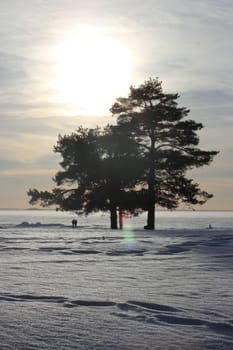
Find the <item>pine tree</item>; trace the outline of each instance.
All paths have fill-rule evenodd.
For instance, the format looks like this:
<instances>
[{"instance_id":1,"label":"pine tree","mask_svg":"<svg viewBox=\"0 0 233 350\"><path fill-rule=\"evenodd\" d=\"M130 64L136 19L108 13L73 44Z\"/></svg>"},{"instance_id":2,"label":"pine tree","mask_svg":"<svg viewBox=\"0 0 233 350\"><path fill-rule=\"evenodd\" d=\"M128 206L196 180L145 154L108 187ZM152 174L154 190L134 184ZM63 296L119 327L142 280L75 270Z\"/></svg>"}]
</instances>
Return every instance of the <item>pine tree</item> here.
<instances>
[{"instance_id":1,"label":"pine tree","mask_svg":"<svg viewBox=\"0 0 233 350\"><path fill-rule=\"evenodd\" d=\"M137 194L134 189L138 179L143 172L144 166L140 160L137 143L124 135L118 132L118 128L108 125L103 131L98 128L92 129L86 129L79 127L76 132L69 135L59 136L54 151L60 154L63 160L60 163L62 170L58 171L53 180L57 185L51 192L47 191L39 191L36 189L31 189L27 192L30 198L30 204L34 204L39 203L43 206L47 206L56 205L59 210L72 210L80 214L87 214L98 211L110 211L110 224L112 229L118 229L117 210L127 210L134 213L141 209L138 207Z\"/></svg>"},{"instance_id":2,"label":"pine tree","mask_svg":"<svg viewBox=\"0 0 233 350\"><path fill-rule=\"evenodd\" d=\"M204 204L212 195L200 189L198 184L194 183L192 179L188 179L186 175L187 170L209 164L218 152L201 150L197 147L199 143L199 139L197 132L203 128L202 124L186 118L190 112L187 108L178 106L177 99L179 98L178 94L164 93L162 89L162 82L157 79L149 79L137 87L131 86L128 97L124 98L117 98L111 109L112 114L117 117L117 125L119 132L126 135L137 143L145 162L144 181L141 181L141 207L144 207L148 212L146 229L155 229L155 205L157 204L163 207L170 208L176 208L182 202L193 204Z\"/></svg>"}]
</instances>

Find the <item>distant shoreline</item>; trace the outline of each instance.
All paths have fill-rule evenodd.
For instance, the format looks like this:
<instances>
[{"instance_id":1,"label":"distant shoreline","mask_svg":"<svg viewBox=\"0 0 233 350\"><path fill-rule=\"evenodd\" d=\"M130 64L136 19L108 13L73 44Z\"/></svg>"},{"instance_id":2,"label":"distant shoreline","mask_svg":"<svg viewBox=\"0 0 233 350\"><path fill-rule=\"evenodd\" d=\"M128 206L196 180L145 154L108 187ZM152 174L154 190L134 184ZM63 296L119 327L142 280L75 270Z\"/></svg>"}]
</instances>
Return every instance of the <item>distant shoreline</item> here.
<instances>
[{"instance_id":1,"label":"distant shoreline","mask_svg":"<svg viewBox=\"0 0 233 350\"><path fill-rule=\"evenodd\" d=\"M156 212L233 212L233 209L196 209L198 210L186 209L169 210L163 209L156 209ZM0 211L56 211L56 209L46 208L0 208ZM68 211L66 212L75 212L75 210L71 211L72 210ZM60 210L59 212L61 212Z\"/></svg>"}]
</instances>

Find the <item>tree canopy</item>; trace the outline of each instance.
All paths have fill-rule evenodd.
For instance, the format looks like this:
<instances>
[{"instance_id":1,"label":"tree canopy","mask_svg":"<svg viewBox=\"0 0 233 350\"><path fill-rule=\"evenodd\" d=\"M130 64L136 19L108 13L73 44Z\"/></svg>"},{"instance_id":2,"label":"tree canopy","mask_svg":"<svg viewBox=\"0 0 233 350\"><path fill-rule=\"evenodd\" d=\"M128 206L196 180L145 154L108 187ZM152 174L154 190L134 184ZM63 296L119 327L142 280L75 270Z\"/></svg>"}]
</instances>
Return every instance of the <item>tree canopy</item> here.
<instances>
[{"instance_id":1,"label":"tree canopy","mask_svg":"<svg viewBox=\"0 0 233 350\"><path fill-rule=\"evenodd\" d=\"M217 153L216 151L206 151L198 148L199 140L197 132L202 129L203 125L187 118L189 111L186 107L179 107L177 101L180 95L164 93L162 89L162 84L157 78L148 80L137 87L131 86L128 97L118 97L110 110L117 121L116 125L107 125L103 130L98 127L91 129L80 127L73 134L63 136L59 135L57 143L54 147L54 152L60 153L62 160L60 164L62 170L58 171L53 180L57 185L51 192L32 189L28 191L31 204L39 203L44 206L56 205L60 210L73 210L80 214L87 214L97 211L110 211L111 228L117 228L117 210L127 210L133 213L137 213L143 210L148 212L146 229L155 229L155 206L158 205L170 209L176 209L181 202L195 205L205 203L212 195L200 189L199 185L187 176L187 171L194 168L209 164Z\"/></svg>"},{"instance_id":2,"label":"tree canopy","mask_svg":"<svg viewBox=\"0 0 233 350\"><path fill-rule=\"evenodd\" d=\"M216 151L206 151L198 149L199 139L197 132L203 128L203 125L192 120L186 119L190 111L184 107L179 107L177 101L180 95L176 94L164 93L162 89L162 83L157 78L148 80L137 87L131 86L128 97L124 98L118 98L111 108L111 112L117 117L117 124L122 133L127 133L128 137L137 143L146 162L144 182L144 186L147 191L146 197L148 216L146 229L154 229L155 221L155 205L158 204L163 207L168 208L177 208L181 202L193 204L204 204L212 195L200 189L198 185L186 177L187 170L209 164L217 153Z\"/></svg>"},{"instance_id":3,"label":"tree canopy","mask_svg":"<svg viewBox=\"0 0 233 350\"><path fill-rule=\"evenodd\" d=\"M57 186L50 192L31 189L27 193L31 197L30 204L40 203L43 206L48 206L55 205L62 210L72 210L79 214L87 214L98 211L110 211L111 228L117 228L117 209L126 210L135 213L140 210L137 199L137 191L135 191L135 186L143 172L143 162L138 151L138 145L132 140L120 134L115 126L107 126L102 131L100 128L90 129L79 127L74 134L63 136L59 135L57 143L54 148L54 152L59 153L62 157L60 164L62 170L58 171L53 179Z\"/></svg>"}]
</instances>

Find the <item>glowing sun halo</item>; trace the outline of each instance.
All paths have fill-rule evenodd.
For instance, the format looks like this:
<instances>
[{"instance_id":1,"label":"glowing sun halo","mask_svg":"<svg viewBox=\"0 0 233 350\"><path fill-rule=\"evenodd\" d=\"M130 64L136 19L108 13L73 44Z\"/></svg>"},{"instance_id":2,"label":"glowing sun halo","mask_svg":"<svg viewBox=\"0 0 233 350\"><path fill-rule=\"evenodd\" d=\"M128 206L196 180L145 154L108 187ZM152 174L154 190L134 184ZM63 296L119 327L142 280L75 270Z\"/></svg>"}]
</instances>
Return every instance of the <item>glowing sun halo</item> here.
<instances>
[{"instance_id":1,"label":"glowing sun halo","mask_svg":"<svg viewBox=\"0 0 233 350\"><path fill-rule=\"evenodd\" d=\"M56 73L56 78L53 84L57 95L57 101L68 105L75 110L83 114L98 114L108 112L116 97L125 94L129 87L130 83L130 72L131 66L129 53L126 47L120 42L103 35L95 30L86 29L78 33L57 46L55 51Z\"/></svg>"}]
</instances>

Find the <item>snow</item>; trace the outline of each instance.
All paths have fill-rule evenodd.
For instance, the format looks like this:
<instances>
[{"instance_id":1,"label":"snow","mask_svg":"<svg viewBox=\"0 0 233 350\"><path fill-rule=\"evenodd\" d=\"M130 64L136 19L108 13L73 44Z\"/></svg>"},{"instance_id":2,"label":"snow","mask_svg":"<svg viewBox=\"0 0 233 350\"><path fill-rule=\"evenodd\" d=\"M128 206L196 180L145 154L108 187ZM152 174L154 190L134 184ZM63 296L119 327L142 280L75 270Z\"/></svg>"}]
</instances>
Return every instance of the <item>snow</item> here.
<instances>
[{"instance_id":1,"label":"snow","mask_svg":"<svg viewBox=\"0 0 233 350\"><path fill-rule=\"evenodd\" d=\"M1 307L0 324L0 348L4 350L63 349L99 349L104 350L127 349L166 349L171 350L190 349L233 350L233 291L232 273L233 251L233 232L231 228L206 229L202 221L203 229L185 228L161 229L154 231L145 231L127 222L128 226L122 231L112 231L108 229L108 222L105 217L98 222L88 221L79 222L78 229L72 229L69 224L71 220L56 222L54 217L39 218L32 215L28 217L16 216L10 220L5 217L0 221L0 303Z\"/></svg>"}]
</instances>

